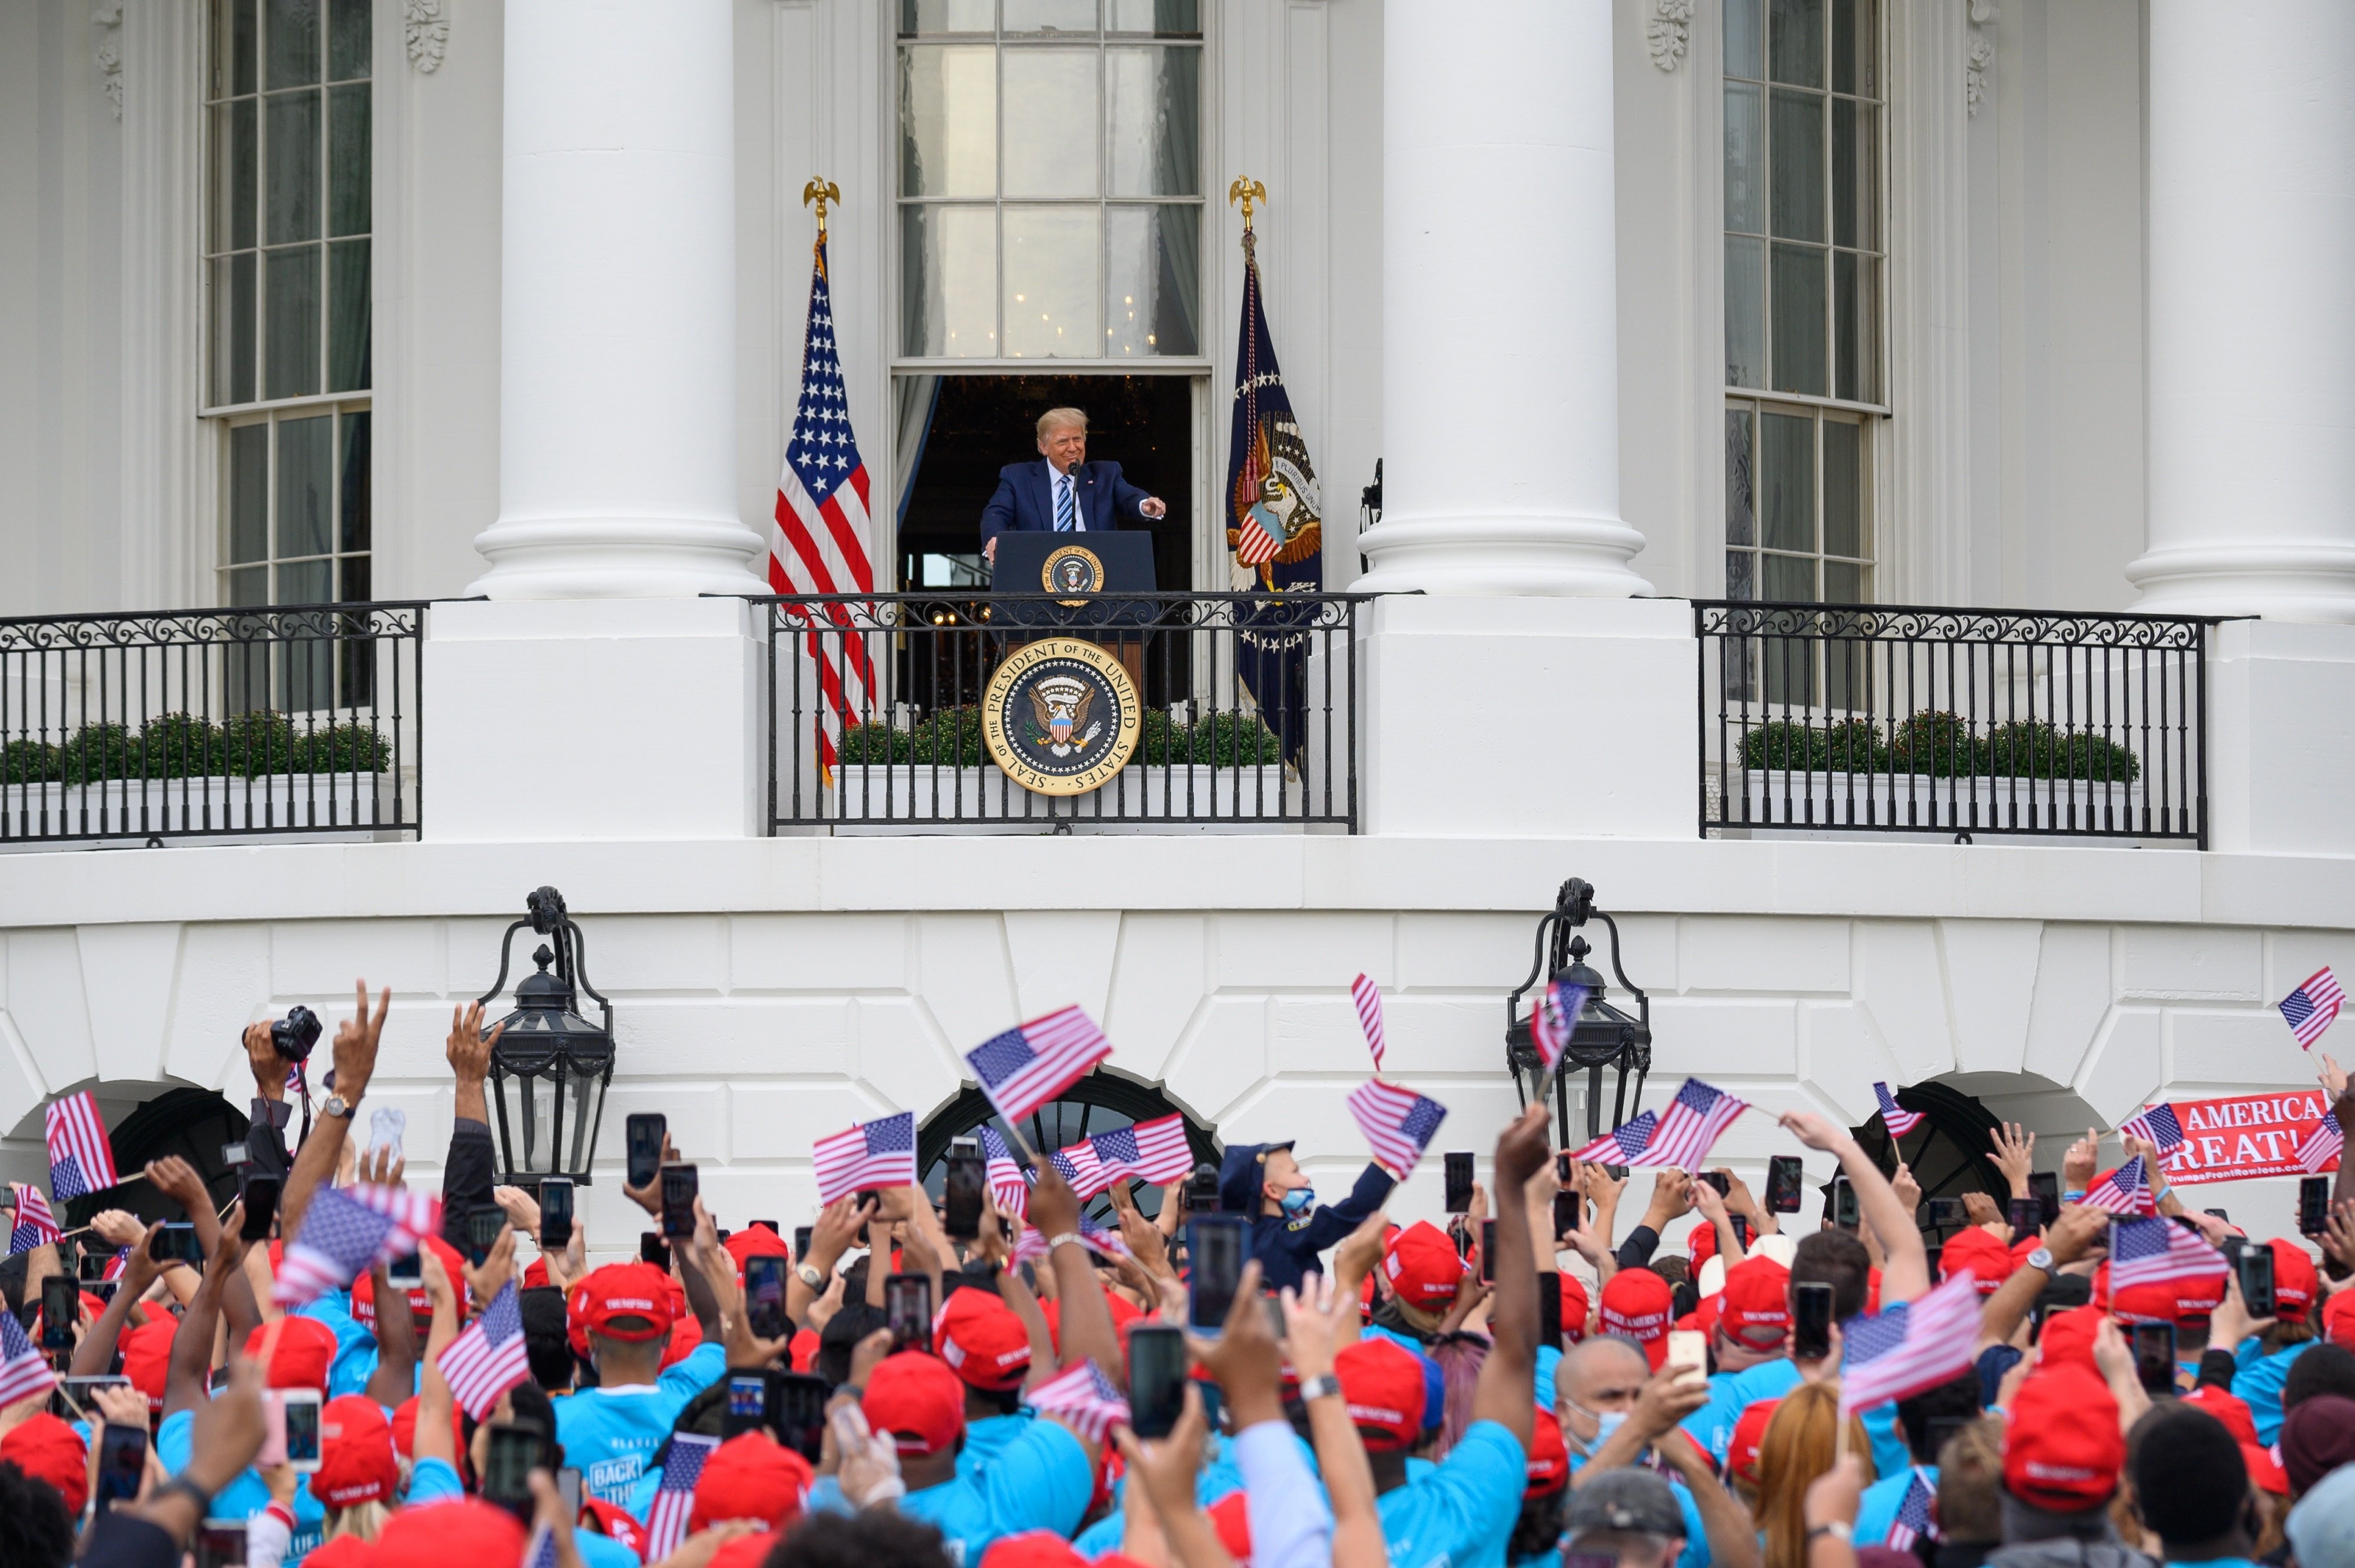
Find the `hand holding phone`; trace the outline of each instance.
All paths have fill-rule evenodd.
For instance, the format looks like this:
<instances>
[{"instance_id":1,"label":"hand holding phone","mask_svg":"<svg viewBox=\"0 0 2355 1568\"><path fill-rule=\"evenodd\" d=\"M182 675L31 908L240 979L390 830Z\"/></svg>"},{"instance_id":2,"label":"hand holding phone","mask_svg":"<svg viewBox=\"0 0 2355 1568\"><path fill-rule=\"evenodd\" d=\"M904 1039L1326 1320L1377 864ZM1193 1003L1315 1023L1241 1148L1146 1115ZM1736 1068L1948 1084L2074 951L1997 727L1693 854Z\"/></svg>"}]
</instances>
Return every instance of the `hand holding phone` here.
<instances>
[{"instance_id":1,"label":"hand holding phone","mask_svg":"<svg viewBox=\"0 0 2355 1568\"><path fill-rule=\"evenodd\" d=\"M628 1116L625 1126L626 1185L643 1190L653 1183L660 1168L666 1130L666 1118L662 1113L638 1113Z\"/></svg>"},{"instance_id":2,"label":"hand holding phone","mask_svg":"<svg viewBox=\"0 0 2355 1568\"><path fill-rule=\"evenodd\" d=\"M538 1192L540 1224L538 1243L543 1252L563 1252L569 1245L574 1233L574 1184L569 1178L549 1177L541 1181Z\"/></svg>"},{"instance_id":3,"label":"hand holding phone","mask_svg":"<svg viewBox=\"0 0 2355 1568\"><path fill-rule=\"evenodd\" d=\"M745 1261L744 1273L747 1326L753 1336L766 1340L785 1339L794 1330L786 1312L788 1259L772 1255L749 1256Z\"/></svg>"},{"instance_id":4,"label":"hand holding phone","mask_svg":"<svg viewBox=\"0 0 2355 1568\"><path fill-rule=\"evenodd\" d=\"M1793 1311L1792 1357L1796 1361L1820 1361L1829 1353L1834 1299L1833 1286L1824 1282L1796 1282L1789 1287Z\"/></svg>"},{"instance_id":5,"label":"hand holding phone","mask_svg":"<svg viewBox=\"0 0 2355 1568\"><path fill-rule=\"evenodd\" d=\"M1798 1213L1803 1200L1804 1161L1799 1156L1774 1156L1769 1159L1765 1199L1767 1212L1777 1213Z\"/></svg>"},{"instance_id":6,"label":"hand holding phone","mask_svg":"<svg viewBox=\"0 0 2355 1568\"><path fill-rule=\"evenodd\" d=\"M1167 1437L1182 1414L1189 1365L1183 1330L1175 1326L1140 1323L1130 1330L1127 1348L1132 1431L1141 1438Z\"/></svg>"},{"instance_id":7,"label":"hand holding phone","mask_svg":"<svg viewBox=\"0 0 2355 1568\"><path fill-rule=\"evenodd\" d=\"M986 1161L975 1139L954 1139L945 1161L943 1230L953 1240L970 1241L978 1239L986 1183Z\"/></svg>"},{"instance_id":8,"label":"hand holding phone","mask_svg":"<svg viewBox=\"0 0 2355 1568\"><path fill-rule=\"evenodd\" d=\"M1475 1179L1475 1154L1470 1151L1449 1151L1444 1154L1444 1205L1447 1213L1456 1214L1468 1213Z\"/></svg>"},{"instance_id":9,"label":"hand holding phone","mask_svg":"<svg viewBox=\"0 0 2355 1568\"><path fill-rule=\"evenodd\" d=\"M1219 1337L1240 1287L1240 1277L1249 1254L1249 1234L1246 1218L1239 1213L1199 1214L1188 1221L1188 1249L1192 1266L1188 1285L1188 1327L1199 1336Z\"/></svg>"},{"instance_id":10,"label":"hand holding phone","mask_svg":"<svg viewBox=\"0 0 2355 1568\"><path fill-rule=\"evenodd\" d=\"M240 1239L250 1243L267 1240L275 1220L281 1195L282 1183L280 1178L254 1175L247 1178L243 1198L243 1213L240 1230Z\"/></svg>"},{"instance_id":11,"label":"hand holding phone","mask_svg":"<svg viewBox=\"0 0 2355 1568\"><path fill-rule=\"evenodd\" d=\"M932 1282L928 1274L895 1273L889 1276L885 1284L885 1312L891 1337L891 1352L932 1350Z\"/></svg>"},{"instance_id":12,"label":"hand holding phone","mask_svg":"<svg viewBox=\"0 0 2355 1568\"><path fill-rule=\"evenodd\" d=\"M696 1231L695 1205L699 1191L699 1173L694 1164L664 1165L660 1171L661 1188L662 1234L669 1240L691 1238Z\"/></svg>"},{"instance_id":13,"label":"hand holding phone","mask_svg":"<svg viewBox=\"0 0 2355 1568\"><path fill-rule=\"evenodd\" d=\"M39 1348L46 1352L73 1349L80 1313L80 1294L75 1281L69 1276L51 1275L43 1278L40 1308Z\"/></svg>"}]
</instances>

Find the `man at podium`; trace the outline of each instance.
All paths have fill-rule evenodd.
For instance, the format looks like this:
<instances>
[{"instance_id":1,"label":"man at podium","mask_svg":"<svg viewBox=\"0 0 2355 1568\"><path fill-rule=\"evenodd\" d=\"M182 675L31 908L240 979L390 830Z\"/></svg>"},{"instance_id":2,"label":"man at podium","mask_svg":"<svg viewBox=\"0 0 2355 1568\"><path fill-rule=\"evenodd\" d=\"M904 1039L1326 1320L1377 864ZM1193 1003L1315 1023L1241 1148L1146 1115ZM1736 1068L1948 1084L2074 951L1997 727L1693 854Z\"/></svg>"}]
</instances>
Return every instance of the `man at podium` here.
<instances>
[{"instance_id":1,"label":"man at podium","mask_svg":"<svg viewBox=\"0 0 2355 1568\"><path fill-rule=\"evenodd\" d=\"M1086 461L1087 417L1080 408L1050 408L1037 421L1039 460L1007 465L981 518L984 555L994 566L998 535L1007 532L1098 532L1118 529L1122 516L1135 520L1161 519L1167 512L1164 502L1126 482L1118 463Z\"/></svg>"}]
</instances>

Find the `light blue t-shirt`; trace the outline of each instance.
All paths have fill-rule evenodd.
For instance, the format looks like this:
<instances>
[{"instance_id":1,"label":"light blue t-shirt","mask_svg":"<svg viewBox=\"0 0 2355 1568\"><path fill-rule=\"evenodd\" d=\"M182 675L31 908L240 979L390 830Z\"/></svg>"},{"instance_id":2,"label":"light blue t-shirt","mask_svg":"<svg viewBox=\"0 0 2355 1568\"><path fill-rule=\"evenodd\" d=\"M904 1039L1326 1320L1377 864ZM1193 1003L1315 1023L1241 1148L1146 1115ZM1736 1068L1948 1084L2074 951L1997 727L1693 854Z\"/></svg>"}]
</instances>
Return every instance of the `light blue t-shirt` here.
<instances>
[{"instance_id":1,"label":"light blue t-shirt","mask_svg":"<svg viewBox=\"0 0 2355 1568\"><path fill-rule=\"evenodd\" d=\"M406 1502L411 1506L464 1499L465 1495L464 1485L456 1470L448 1461L436 1457L425 1457L414 1461Z\"/></svg>"},{"instance_id":2,"label":"light blue t-shirt","mask_svg":"<svg viewBox=\"0 0 2355 1568\"><path fill-rule=\"evenodd\" d=\"M666 1440L678 1415L689 1401L725 1374L725 1350L708 1341L660 1374L656 1383L581 1389L554 1403L558 1440L565 1450L568 1462L581 1470L584 1493L619 1506L628 1506L634 1486L654 1452Z\"/></svg>"},{"instance_id":3,"label":"light blue t-shirt","mask_svg":"<svg viewBox=\"0 0 2355 1568\"><path fill-rule=\"evenodd\" d=\"M1884 1475L1861 1492L1851 1542L1858 1547L1884 1543L1916 1471L1912 1465L1902 1470ZM1940 1476L1936 1466L1923 1466L1918 1469L1934 1492Z\"/></svg>"},{"instance_id":4,"label":"light blue t-shirt","mask_svg":"<svg viewBox=\"0 0 2355 1568\"><path fill-rule=\"evenodd\" d=\"M378 1364L379 1351L375 1334L353 1316L346 1291L331 1291L293 1310L293 1315L317 1320L334 1331L338 1346L331 1365L325 1398L366 1393L368 1383Z\"/></svg>"},{"instance_id":5,"label":"light blue t-shirt","mask_svg":"<svg viewBox=\"0 0 2355 1568\"><path fill-rule=\"evenodd\" d=\"M1034 1413L1026 1407L1013 1414L966 1421L964 1443L957 1455L956 1472L960 1478L972 1478L1012 1441L1022 1435L1034 1419Z\"/></svg>"},{"instance_id":6,"label":"light blue t-shirt","mask_svg":"<svg viewBox=\"0 0 2355 1568\"><path fill-rule=\"evenodd\" d=\"M1784 1398L1805 1380L1794 1362L1785 1356L1733 1373L1720 1373L1710 1379L1710 1400L1682 1423L1682 1428L1705 1448L1722 1469L1735 1425L1742 1411L1753 1402ZM1895 1404L1885 1402L1860 1414L1870 1442L1877 1475L1889 1476L1909 1468L1913 1458L1897 1429Z\"/></svg>"},{"instance_id":7,"label":"light blue t-shirt","mask_svg":"<svg viewBox=\"0 0 2355 1568\"><path fill-rule=\"evenodd\" d=\"M1380 1496L1377 1504L1392 1568L1502 1568L1527 1480L1527 1457L1520 1442L1502 1424L1480 1420L1468 1426L1443 1461L1428 1474Z\"/></svg>"},{"instance_id":8,"label":"light blue t-shirt","mask_svg":"<svg viewBox=\"0 0 2355 1568\"><path fill-rule=\"evenodd\" d=\"M1034 1420L974 1478L964 1476L909 1493L899 1501L899 1512L934 1526L946 1540L953 1562L976 1565L990 1544L1002 1537L1040 1528L1068 1538L1080 1522L1093 1494L1094 1472L1086 1446L1071 1431L1056 1421Z\"/></svg>"},{"instance_id":9,"label":"light blue t-shirt","mask_svg":"<svg viewBox=\"0 0 2355 1568\"><path fill-rule=\"evenodd\" d=\"M264 1510L272 1500L268 1488L255 1470L249 1467L215 1495L208 1516L224 1520L248 1520ZM282 1560L283 1568L293 1568L322 1542L325 1511L305 1485L297 1484L292 1504L295 1522L290 1544ZM194 1411L181 1409L165 1417L155 1435L154 1444L156 1459L170 1476L180 1476L192 1458Z\"/></svg>"},{"instance_id":10,"label":"light blue t-shirt","mask_svg":"<svg viewBox=\"0 0 2355 1568\"><path fill-rule=\"evenodd\" d=\"M2270 1446L2276 1440L2285 1414L2282 1405L2282 1393L2290 1364L2319 1341L2310 1340L2268 1354L2264 1351L2262 1339L2252 1338L2242 1344L2235 1355L2237 1368L2230 1392L2249 1404L2260 1446Z\"/></svg>"}]
</instances>

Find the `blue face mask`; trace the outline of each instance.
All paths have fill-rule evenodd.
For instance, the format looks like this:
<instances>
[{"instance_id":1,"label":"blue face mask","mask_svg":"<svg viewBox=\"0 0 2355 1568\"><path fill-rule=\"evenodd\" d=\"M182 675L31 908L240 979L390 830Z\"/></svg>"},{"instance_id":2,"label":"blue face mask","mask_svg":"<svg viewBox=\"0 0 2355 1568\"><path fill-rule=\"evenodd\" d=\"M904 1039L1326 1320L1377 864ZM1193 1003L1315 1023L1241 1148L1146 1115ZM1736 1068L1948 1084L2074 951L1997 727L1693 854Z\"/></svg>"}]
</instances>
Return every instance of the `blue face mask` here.
<instances>
[{"instance_id":1,"label":"blue face mask","mask_svg":"<svg viewBox=\"0 0 2355 1568\"><path fill-rule=\"evenodd\" d=\"M1296 1218L1305 1213L1314 1207L1316 1199L1313 1188L1303 1187L1287 1191L1282 1201L1283 1213L1287 1216Z\"/></svg>"}]
</instances>

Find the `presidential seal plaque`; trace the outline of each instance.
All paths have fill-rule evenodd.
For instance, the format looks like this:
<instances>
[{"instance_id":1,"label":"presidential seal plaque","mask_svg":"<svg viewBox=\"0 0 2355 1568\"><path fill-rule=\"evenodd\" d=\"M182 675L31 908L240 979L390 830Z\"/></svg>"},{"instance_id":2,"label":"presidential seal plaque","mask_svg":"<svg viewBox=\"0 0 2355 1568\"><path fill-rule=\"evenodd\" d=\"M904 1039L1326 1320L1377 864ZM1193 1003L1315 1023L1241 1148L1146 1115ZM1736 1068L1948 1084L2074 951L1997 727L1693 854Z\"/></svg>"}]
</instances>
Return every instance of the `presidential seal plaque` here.
<instances>
[{"instance_id":1,"label":"presidential seal plaque","mask_svg":"<svg viewBox=\"0 0 2355 1568\"><path fill-rule=\"evenodd\" d=\"M1083 546L1068 545L1052 551L1042 563L1041 586L1046 591L1060 594L1095 594L1104 588L1105 575L1100 556ZM1068 607L1082 606L1084 599L1067 598L1059 601Z\"/></svg>"},{"instance_id":2,"label":"presidential seal plaque","mask_svg":"<svg viewBox=\"0 0 2355 1568\"><path fill-rule=\"evenodd\" d=\"M1120 662L1092 642L1069 638L1047 638L1026 644L1010 654L996 672L983 697L982 730L987 752L1007 777L1032 792L1054 796L1078 795L1103 786L1127 764L1139 736L1141 707L1135 685Z\"/></svg>"}]
</instances>

